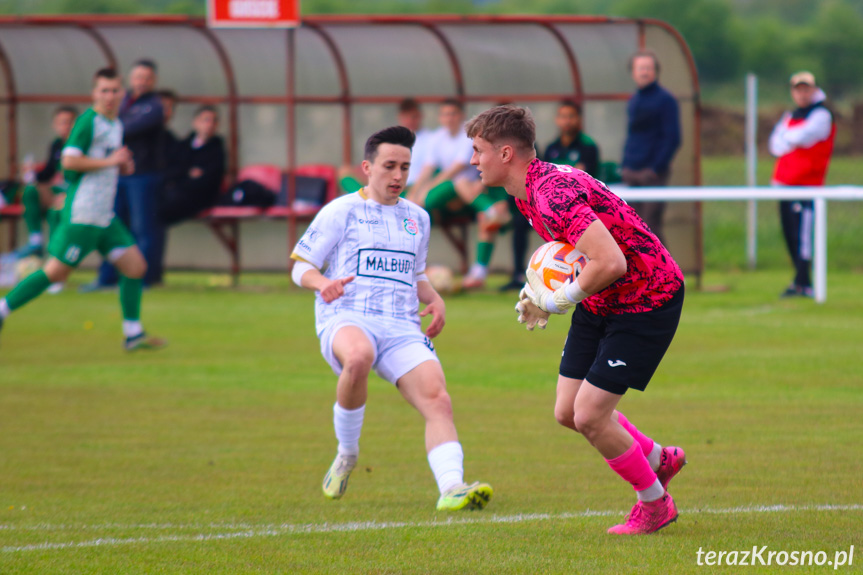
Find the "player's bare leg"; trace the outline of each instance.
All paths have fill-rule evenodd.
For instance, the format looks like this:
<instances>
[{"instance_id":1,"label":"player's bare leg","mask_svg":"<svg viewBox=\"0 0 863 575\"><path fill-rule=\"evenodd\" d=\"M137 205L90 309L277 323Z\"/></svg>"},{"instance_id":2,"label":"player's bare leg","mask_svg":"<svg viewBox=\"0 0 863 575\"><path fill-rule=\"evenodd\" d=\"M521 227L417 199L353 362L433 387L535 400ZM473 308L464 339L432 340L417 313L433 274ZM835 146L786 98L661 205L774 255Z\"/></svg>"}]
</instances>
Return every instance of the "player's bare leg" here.
<instances>
[{"instance_id":1,"label":"player's bare leg","mask_svg":"<svg viewBox=\"0 0 863 575\"><path fill-rule=\"evenodd\" d=\"M618 421L615 410L622 396L603 390L584 380L576 396L574 407L574 420L577 430L603 455L610 467L636 490L639 500L630 513L625 523L608 529L610 534L646 534L654 532L675 521L678 514L672 498L666 492L644 454L640 445Z\"/></svg>"},{"instance_id":2,"label":"player's bare leg","mask_svg":"<svg viewBox=\"0 0 863 575\"><path fill-rule=\"evenodd\" d=\"M556 399L554 411L555 418L559 424L574 431L578 431L575 425L574 417L575 417L574 409L575 399L582 382L582 380L569 378L559 375L558 379L556 393Z\"/></svg>"},{"instance_id":3,"label":"player's bare leg","mask_svg":"<svg viewBox=\"0 0 863 575\"><path fill-rule=\"evenodd\" d=\"M325 475L322 486L325 496L331 499L337 499L343 496L347 488L349 476L356 464L359 452L359 439L361 432L367 395L368 378L375 356L375 351L372 343L363 330L356 326L348 325L339 329L333 339L333 352L343 369L338 380L336 394L337 398L334 408L334 426L336 437L339 443L338 452L330 468Z\"/></svg>"},{"instance_id":4,"label":"player's bare leg","mask_svg":"<svg viewBox=\"0 0 863 575\"><path fill-rule=\"evenodd\" d=\"M488 484L476 482L468 485L464 483L463 462L463 453L454 423L451 399L446 390L445 378L440 363L436 361L426 361L400 378L398 382L398 387L403 396L423 417L426 423L425 440L429 463L439 487L440 495L437 506L438 510L483 509L489 501L494 491Z\"/></svg>"}]
</instances>

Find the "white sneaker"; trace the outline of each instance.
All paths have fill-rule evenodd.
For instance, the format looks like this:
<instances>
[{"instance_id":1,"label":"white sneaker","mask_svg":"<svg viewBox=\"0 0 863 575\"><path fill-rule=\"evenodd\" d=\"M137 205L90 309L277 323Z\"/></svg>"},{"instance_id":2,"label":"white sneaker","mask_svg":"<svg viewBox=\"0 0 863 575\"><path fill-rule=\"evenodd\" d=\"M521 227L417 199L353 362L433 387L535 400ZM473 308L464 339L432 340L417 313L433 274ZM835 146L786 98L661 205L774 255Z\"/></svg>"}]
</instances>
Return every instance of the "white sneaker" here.
<instances>
[{"instance_id":1,"label":"white sneaker","mask_svg":"<svg viewBox=\"0 0 863 575\"><path fill-rule=\"evenodd\" d=\"M346 491L349 477L357 462L357 456L345 456L338 454L326 474L323 481L322 488L325 496L330 499L338 499L342 497Z\"/></svg>"},{"instance_id":2,"label":"white sneaker","mask_svg":"<svg viewBox=\"0 0 863 575\"><path fill-rule=\"evenodd\" d=\"M50 285L46 290L48 294L55 295L61 293L64 288L65 284L62 282L55 282Z\"/></svg>"}]
</instances>

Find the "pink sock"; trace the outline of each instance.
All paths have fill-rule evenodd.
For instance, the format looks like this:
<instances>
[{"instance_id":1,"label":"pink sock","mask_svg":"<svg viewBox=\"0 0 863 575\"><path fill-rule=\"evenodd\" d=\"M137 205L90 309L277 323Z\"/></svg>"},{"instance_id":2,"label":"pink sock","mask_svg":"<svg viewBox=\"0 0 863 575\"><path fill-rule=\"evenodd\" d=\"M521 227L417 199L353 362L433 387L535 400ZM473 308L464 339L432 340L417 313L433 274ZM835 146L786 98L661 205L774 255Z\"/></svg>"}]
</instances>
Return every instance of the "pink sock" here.
<instances>
[{"instance_id":1,"label":"pink sock","mask_svg":"<svg viewBox=\"0 0 863 575\"><path fill-rule=\"evenodd\" d=\"M648 437L638 430L622 413L618 412L618 422L634 439L640 446L644 455L647 456L651 453L655 441Z\"/></svg>"},{"instance_id":2,"label":"pink sock","mask_svg":"<svg viewBox=\"0 0 863 575\"><path fill-rule=\"evenodd\" d=\"M632 446L622 455L610 460L606 460L610 467L627 482L631 483L636 491L642 491L651 487L657 480L656 474L651 468L647 460L638 443L634 442Z\"/></svg>"}]
</instances>

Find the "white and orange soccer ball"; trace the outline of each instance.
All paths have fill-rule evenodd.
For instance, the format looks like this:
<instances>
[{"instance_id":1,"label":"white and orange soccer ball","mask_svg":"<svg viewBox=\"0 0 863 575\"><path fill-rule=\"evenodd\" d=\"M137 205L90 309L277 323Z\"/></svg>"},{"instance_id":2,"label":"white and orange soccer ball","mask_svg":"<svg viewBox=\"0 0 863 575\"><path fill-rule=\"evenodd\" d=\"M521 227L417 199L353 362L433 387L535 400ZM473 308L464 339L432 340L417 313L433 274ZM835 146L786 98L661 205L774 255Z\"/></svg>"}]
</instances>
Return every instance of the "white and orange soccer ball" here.
<instances>
[{"instance_id":1,"label":"white and orange soccer ball","mask_svg":"<svg viewBox=\"0 0 863 575\"><path fill-rule=\"evenodd\" d=\"M529 268L535 271L549 289L555 290L561 287L568 281L574 281L588 261L588 257L573 246L565 242L559 241L551 241L540 246L532 255L529 264Z\"/></svg>"}]
</instances>

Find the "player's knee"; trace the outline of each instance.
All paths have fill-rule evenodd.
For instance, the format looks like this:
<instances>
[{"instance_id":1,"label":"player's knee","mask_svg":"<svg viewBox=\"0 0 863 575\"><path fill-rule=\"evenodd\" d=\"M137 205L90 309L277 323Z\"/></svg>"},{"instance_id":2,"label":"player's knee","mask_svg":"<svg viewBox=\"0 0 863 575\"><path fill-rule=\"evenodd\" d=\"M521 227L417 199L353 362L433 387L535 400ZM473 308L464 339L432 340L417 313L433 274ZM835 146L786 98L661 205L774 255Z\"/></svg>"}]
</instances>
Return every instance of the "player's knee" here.
<instances>
[{"instance_id":1,"label":"player's knee","mask_svg":"<svg viewBox=\"0 0 863 575\"><path fill-rule=\"evenodd\" d=\"M593 414L588 412L575 412L573 419L574 428L592 443L594 438L600 435L609 421L597 417Z\"/></svg>"},{"instance_id":2,"label":"player's knee","mask_svg":"<svg viewBox=\"0 0 863 575\"><path fill-rule=\"evenodd\" d=\"M43 269L46 276L51 283L65 282L71 273L72 269L69 267L61 265L57 262L58 265L51 265L50 261Z\"/></svg>"},{"instance_id":3,"label":"player's knee","mask_svg":"<svg viewBox=\"0 0 863 575\"><path fill-rule=\"evenodd\" d=\"M453 414L451 398L443 386L433 393L428 399L428 405L431 411L432 411L441 417L447 417L451 419Z\"/></svg>"},{"instance_id":4,"label":"player's knee","mask_svg":"<svg viewBox=\"0 0 863 575\"><path fill-rule=\"evenodd\" d=\"M147 263L142 259L139 261L134 262L127 266L124 272L125 276L132 279L140 279L144 277L147 269Z\"/></svg>"},{"instance_id":5,"label":"player's knee","mask_svg":"<svg viewBox=\"0 0 863 575\"><path fill-rule=\"evenodd\" d=\"M374 357L373 352L369 349L363 346L355 346L345 351L342 360L343 370L353 373L368 373L371 369L372 364Z\"/></svg>"},{"instance_id":6,"label":"player's knee","mask_svg":"<svg viewBox=\"0 0 863 575\"><path fill-rule=\"evenodd\" d=\"M574 419L574 414L572 408L567 406L556 405L554 411L554 415L557 422L563 426L578 431Z\"/></svg>"}]
</instances>

